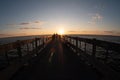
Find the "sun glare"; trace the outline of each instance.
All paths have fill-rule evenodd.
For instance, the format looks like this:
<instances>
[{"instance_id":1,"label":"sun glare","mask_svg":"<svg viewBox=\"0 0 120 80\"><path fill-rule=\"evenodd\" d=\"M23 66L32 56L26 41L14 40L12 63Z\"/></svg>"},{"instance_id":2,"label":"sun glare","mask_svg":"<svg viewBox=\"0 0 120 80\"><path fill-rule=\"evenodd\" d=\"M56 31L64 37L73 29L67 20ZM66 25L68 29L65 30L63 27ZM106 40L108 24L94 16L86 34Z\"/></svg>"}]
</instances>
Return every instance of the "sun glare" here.
<instances>
[{"instance_id":1,"label":"sun glare","mask_svg":"<svg viewBox=\"0 0 120 80\"><path fill-rule=\"evenodd\" d=\"M64 29L60 29L58 33L61 35L65 34L64 33Z\"/></svg>"}]
</instances>

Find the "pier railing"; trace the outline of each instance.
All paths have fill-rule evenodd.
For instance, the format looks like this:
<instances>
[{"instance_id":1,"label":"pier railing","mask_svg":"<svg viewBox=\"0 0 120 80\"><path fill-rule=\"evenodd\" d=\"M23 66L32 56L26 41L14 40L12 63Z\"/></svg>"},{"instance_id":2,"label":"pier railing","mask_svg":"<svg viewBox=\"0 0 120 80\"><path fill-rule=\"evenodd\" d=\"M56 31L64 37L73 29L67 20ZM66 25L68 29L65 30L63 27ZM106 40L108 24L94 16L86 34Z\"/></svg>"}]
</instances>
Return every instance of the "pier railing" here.
<instances>
[{"instance_id":1,"label":"pier railing","mask_svg":"<svg viewBox=\"0 0 120 80\"><path fill-rule=\"evenodd\" d=\"M10 80L8 79L12 76L9 75L12 75L20 68L24 65L27 65L29 61L35 57L39 56L41 54L39 54L41 50L45 48L46 44L52 39L51 36L43 36L45 37L33 38L35 39L22 40L18 40L15 42L10 43L2 45L0 45L0 60L1 58L0 63L1 61L0 66L0 71L1 69L0 74L1 76L0 77L2 77L1 80L3 77L3 80L5 79L6 80ZM5 74L5 78L4 76Z\"/></svg>"},{"instance_id":2,"label":"pier railing","mask_svg":"<svg viewBox=\"0 0 120 80\"><path fill-rule=\"evenodd\" d=\"M10 64L14 61L18 61L16 59L20 60L24 58L22 57L26 57L28 55L37 56L41 49L45 47L46 43L52 38L49 36L45 36L47 37L37 38L25 40L18 40L15 42L10 43L2 45L0 45L0 56L4 57L7 61L8 64Z\"/></svg>"},{"instance_id":3,"label":"pier railing","mask_svg":"<svg viewBox=\"0 0 120 80\"><path fill-rule=\"evenodd\" d=\"M87 64L93 67L103 74L108 77L110 76L112 77L114 76L113 80L114 78L115 80L115 76L117 79L116 74L117 76L120 72L120 44L115 43L111 42L104 41L95 39L81 38L78 37L64 36L64 40L66 45L74 51L77 55L81 57L82 60L86 62L86 64Z\"/></svg>"}]
</instances>

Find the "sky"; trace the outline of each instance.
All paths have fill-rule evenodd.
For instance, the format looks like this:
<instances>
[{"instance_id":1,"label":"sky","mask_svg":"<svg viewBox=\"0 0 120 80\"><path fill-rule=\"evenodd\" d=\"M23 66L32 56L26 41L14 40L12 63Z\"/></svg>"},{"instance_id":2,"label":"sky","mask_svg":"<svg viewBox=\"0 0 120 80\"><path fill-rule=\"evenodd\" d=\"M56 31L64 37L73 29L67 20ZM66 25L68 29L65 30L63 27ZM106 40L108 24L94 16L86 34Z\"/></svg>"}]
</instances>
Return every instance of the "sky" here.
<instances>
[{"instance_id":1,"label":"sky","mask_svg":"<svg viewBox=\"0 0 120 80\"><path fill-rule=\"evenodd\" d=\"M0 0L0 37L18 36L35 35L40 35L58 33L62 30L63 33L64 31L64 34L86 34L105 35L113 35L120 36L120 4L120 0Z\"/></svg>"}]
</instances>

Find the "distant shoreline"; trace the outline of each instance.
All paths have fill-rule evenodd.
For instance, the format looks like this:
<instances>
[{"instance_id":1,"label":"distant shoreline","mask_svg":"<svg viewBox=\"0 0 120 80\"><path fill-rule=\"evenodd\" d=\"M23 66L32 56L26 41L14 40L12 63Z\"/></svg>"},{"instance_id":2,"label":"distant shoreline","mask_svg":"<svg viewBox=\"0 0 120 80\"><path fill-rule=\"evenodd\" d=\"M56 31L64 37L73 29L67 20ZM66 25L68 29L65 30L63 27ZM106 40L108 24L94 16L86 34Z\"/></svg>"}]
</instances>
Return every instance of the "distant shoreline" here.
<instances>
[{"instance_id":1,"label":"distant shoreline","mask_svg":"<svg viewBox=\"0 0 120 80\"><path fill-rule=\"evenodd\" d=\"M116 36L114 37L120 37L119 35L103 35L91 34L63 34L66 35L70 35L75 36L73 35L82 36L114 36L112 37ZM53 34L43 34L41 35L32 35L20 36L14 36L4 37L0 37L0 39L3 38L13 38L16 37L14 38L19 37L25 37L38 36L48 36Z\"/></svg>"}]
</instances>

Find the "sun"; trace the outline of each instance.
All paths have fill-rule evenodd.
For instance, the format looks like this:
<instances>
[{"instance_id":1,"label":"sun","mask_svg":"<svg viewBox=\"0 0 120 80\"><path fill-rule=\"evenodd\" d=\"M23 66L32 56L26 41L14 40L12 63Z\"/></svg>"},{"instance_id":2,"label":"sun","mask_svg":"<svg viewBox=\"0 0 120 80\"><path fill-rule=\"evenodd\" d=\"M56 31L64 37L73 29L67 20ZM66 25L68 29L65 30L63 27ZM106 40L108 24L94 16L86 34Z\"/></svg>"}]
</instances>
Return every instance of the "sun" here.
<instances>
[{"instance_id":1,"label":"sun","mask_svg":"<svg viewBox=\"0 0 120 80\"><path fill-rule=\"evenodd\" d=\"M63 35L64 33L64 29L60 29L58 32L58 34Z\"/></svg>"}]
</instances>

